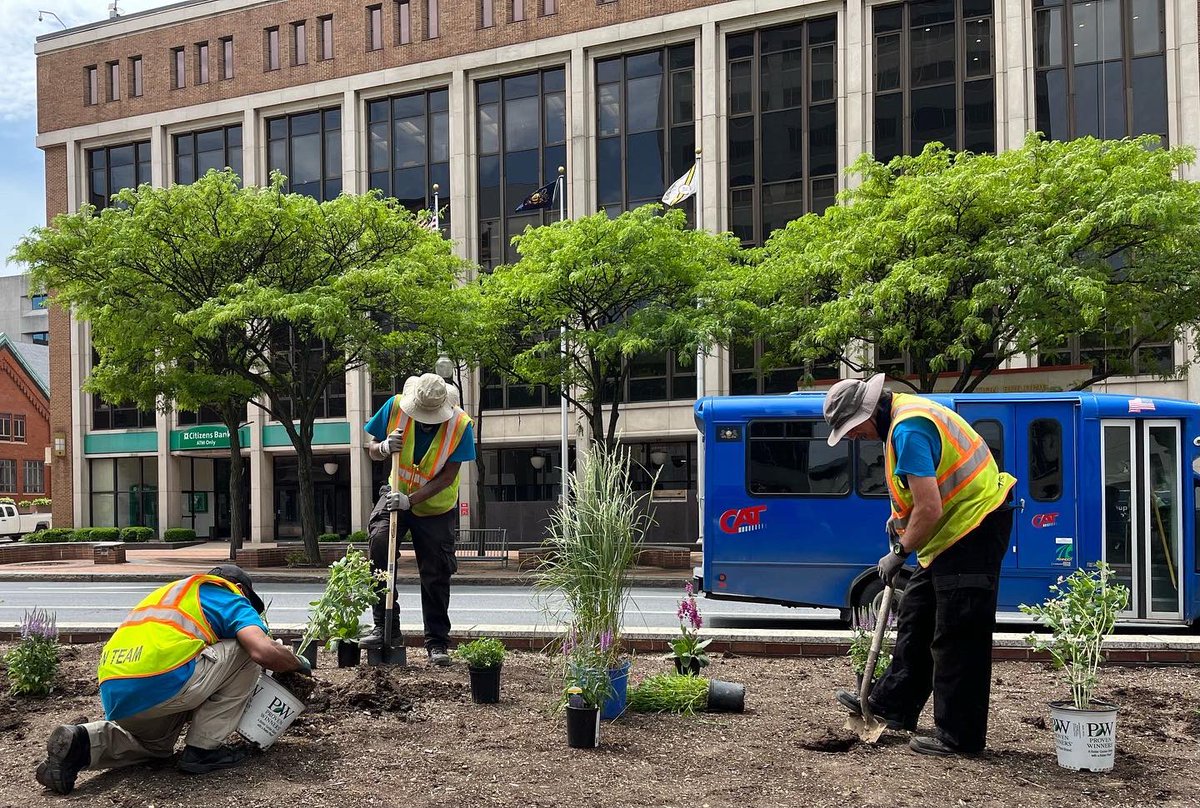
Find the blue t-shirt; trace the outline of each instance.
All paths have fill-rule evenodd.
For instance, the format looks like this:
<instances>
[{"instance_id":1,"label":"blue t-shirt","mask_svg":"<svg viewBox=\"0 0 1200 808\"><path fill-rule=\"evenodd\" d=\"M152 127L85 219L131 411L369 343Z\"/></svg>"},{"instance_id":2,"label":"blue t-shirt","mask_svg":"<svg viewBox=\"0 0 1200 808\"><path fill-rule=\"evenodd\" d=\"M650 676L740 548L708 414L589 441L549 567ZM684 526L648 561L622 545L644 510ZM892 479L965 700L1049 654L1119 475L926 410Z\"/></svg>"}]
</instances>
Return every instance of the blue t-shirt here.
<instances>
[{"instance_id":1,"label":"blue t-shirt","mask_svg":"<svg viewBox=\"0 0 1200 808\"><path fill-rule=\"evenodd\" d=\"M100 685L100 693L106 718L113 721L128 717L167 701L179 693L194 672L197 660L193 659L179 668L156 676L142 678L110 680ZM268 629L247 598L217 584L202 583L199 594L202 611L218 639L236 639L237 631L250 626L258 626L266 633Z\"/></svg>"},{"instance_id":2,"label":"blue t-shirt","mask_svg":"<svg viewBox=\"0 0 1200 808\"><path fill-rule=\"evenodd\" d=\"M926 417L916 416L900 422L892 431L892 441L897 457L896 474L902 478L906 476L923 477L936 477L936 469L941 459L941 438L935 423Z\"/></svg>"},{"instance_id":3,"label":"blue t-shirt","mask_svg":"<svg viewBox=\"0 0 1200 808\"><path fill-rule=\"evenodd\" d=\"M387 428L395 398L394 396L386 401L365 425L364 430L379 443L387 438ZM458 444L448 458L448 462L469 462L476 460L475 442L472 424L468 424ZM419 465L437 433L437 428L427 430L420 427L421 422L415 422L419 425L414 430L414 451L413 462Z\"/></svg>"}]
</instances>

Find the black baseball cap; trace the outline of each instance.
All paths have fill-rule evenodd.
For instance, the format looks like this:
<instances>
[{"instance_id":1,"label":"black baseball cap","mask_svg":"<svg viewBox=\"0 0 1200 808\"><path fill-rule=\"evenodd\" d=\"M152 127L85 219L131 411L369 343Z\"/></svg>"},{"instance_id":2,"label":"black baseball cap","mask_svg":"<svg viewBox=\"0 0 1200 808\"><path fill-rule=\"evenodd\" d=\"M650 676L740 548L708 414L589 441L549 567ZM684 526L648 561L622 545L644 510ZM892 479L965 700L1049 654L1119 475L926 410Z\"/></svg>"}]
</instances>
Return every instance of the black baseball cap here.
<instances>
[{"instance_id":1,"label":"black baseball cap","mask_svg":"<svg viewBox=\"0 0 1200 808\"><path fill-rule=\"evenodd\" d=\"M254 590L251 578L242 568L236 565L228 564L215 567L207 574L219 577L241 586L244 590L246 596L258 614L262 614L265 609L264 603Z\"/></svg>"}]
</instances>

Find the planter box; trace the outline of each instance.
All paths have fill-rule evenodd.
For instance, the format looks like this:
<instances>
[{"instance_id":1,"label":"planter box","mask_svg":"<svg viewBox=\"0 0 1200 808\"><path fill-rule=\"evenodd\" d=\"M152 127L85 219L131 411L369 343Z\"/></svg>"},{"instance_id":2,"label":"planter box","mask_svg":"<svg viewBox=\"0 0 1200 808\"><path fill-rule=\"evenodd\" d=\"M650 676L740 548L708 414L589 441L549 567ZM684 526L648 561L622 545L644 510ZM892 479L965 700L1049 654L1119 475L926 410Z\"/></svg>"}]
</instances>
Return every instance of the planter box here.
<instances>
[{"instance_id":1,"label":"planter box","mask_svg":"<svg viewBox=\"0 0 1200 808\"><path fill-rule=\"evenodd\" d=\"M120 542L68 542L37 544L18 542L0 547L0 564L12 564L70 560L90 560L97 564L117 564L126 562L125 544Z\"/></svg>"}]
</instances>

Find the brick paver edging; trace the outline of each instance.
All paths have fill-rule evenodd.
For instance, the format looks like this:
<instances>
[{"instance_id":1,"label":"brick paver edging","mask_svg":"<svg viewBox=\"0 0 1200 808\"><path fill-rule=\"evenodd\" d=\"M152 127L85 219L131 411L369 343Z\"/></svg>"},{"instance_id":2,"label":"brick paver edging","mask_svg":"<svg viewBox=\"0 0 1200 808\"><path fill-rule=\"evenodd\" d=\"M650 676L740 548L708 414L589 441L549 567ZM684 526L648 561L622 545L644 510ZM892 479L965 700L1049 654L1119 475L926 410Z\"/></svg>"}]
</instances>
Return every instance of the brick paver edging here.
<instances>
[{"instance_id":1,"label":"brick paver edging","mask_svg":"<svg viewBox=\"0 0 1200 808\"><path fill-rule=\"evenodd\" d=\"M833 657L847 655L851 635L848 630L812 630L804 632L786 632L756 629L713 629L704 633L713 640L708 649L713 654L728 653L751 656L790 657ZM1118 635L1104 644L1107 665L1200 665L1200 635ZM511 649L542 651L558 636L555 632L499 625L483 626L451 633L452 645L483 635L500 638ZM637 654L665 654L670 651L669 640L677 634L675 628L630 631L624 635L624 645ZM1026 645L1021 634L997 634L994 639L993 659L1049 662L1048 654L1035 652ZM116 625L60 625L60 641L67 645L106 642ZM275 625L272 630L274 637L287 641L300 636L302 625ZM14 641L20 638L18 626L0 626L0 641ZM412 631L404 637L406 646L421 647L422 634Z\"/></svg>"}]
</instances>

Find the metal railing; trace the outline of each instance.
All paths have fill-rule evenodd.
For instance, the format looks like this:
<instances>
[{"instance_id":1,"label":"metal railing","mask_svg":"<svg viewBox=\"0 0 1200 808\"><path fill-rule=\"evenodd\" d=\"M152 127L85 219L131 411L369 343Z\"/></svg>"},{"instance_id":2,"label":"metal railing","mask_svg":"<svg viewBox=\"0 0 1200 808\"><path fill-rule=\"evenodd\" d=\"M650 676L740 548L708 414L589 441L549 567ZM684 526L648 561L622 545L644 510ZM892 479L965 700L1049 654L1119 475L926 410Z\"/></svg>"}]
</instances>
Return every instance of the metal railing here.
<instances>
[{"instance_id":1,"label":"metal railing","mask_svg":"<svg viewBox=\"0 0 1200 808\"><path fill-rule=\"evenodd\" d=\"M504 567L508 566L507 528L479 529L467 529L459 528L455 547L456 557L460 560L490 560L501 561Z\"/></svg>"}]
</instances>

